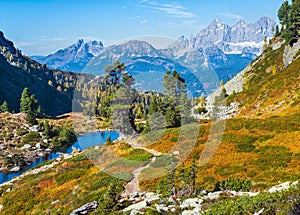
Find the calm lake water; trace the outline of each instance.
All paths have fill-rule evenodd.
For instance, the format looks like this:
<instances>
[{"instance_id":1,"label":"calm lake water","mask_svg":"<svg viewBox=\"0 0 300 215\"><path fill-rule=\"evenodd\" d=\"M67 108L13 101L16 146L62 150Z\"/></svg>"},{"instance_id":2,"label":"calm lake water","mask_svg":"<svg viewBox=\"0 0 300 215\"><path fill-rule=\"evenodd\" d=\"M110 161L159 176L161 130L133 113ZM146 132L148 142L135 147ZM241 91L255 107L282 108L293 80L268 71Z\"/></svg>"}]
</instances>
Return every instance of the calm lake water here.
<instances>
[{"instance_id":1,"label":"calm lake water","mask_svg":"<svg viewBox=\"0 0 300 215\"><path fill-rule=\"evenodd\" d=\"M99 132L89 133L78 137L76 142L71 146L67 148L63 151L52 152L49 156L41 157L30 165L25 167L21 170L17 172L5 173L0 173L0 184L9 181L14 177L21 175L24 172L35 167L36 166L46 160L51 160L56 158L62 155L62 153L66 153L69 154L73 151L72 147L74 147L77 149L83 150L89 147L105 143L105 142L108 135L109 133L110 135L111 140L115 140L119 137L119 133L116 131L109 131L105 132Z\"/></svg>"}]
</instances>

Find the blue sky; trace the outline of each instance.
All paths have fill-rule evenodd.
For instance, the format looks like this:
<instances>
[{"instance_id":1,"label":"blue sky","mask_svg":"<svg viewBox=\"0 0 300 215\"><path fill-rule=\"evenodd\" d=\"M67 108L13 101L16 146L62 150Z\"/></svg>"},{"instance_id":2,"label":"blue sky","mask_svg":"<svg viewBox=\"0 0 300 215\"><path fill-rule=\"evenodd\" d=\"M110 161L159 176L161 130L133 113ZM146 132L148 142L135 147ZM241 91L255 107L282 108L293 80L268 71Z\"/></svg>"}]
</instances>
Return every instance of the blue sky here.
<instances>
[{"instance_id":1,"label":"blue sky","mask_svg":"<svg viewBox=\"0 0 300 215\"><path fill-rule=\"evenodd\" d=\"M227 24L232 25L236 23L239 19L243 19L248 22L254 22L264 15L277 20L277 11L283 0L196 0L159 1L157 0L116 0L112 1L94 0L0 0L1 15L0 18L0 30L3 31L7 38L11 40L27 55L43 55L52 53L73 43L79 38L87 40L102 40L105 46L124 40L141 36L150 35L155 35L175 39L182 35L188 36L197 34L201 29L205 27L214 19L218 19Z\"/></svg>"}]
</instances>

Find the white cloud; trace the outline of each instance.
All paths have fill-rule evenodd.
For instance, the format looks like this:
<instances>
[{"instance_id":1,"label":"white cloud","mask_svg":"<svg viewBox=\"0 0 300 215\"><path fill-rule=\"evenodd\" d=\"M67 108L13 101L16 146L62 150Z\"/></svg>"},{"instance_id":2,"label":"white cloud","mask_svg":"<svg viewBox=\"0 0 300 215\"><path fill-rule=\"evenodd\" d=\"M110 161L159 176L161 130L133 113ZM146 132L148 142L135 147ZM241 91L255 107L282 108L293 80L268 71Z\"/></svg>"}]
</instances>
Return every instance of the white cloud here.
<instances>
[{"instance_id":1,"label":"white cloud","mask_svg":"<svg viewBox=\"0 0 300 215\"><path fill-rule=\"evenodd\" d=\"M130 17L129 20L131 20L141 18L141 16L132 16L134 17Z\"/></svg>"},{"instance_id":2,"label":"white cloud","mask_svg":"<svg viewBox=\"0 0 300 215\"><path fill-rule=\"evenodd\" d=\"M192 18L196 18L197 16L193 13L187 10L187 8L186 8L181 5L177 3L161 4L157 2L153 1L145 0L143 0L139 2L139 6L144 8L148 8L154 11L155 12L164 13L171 16L181 18L191 19Z\"/></svg>"},{"instance_id":3,"label":"white cloud","mask_svg":"<svg viewBox=\"0 0 300 215\"><path fill-rule=\"evenodd\" d=\"M236 14L234 14L230 12L223 12L218 14L226 18L233 20L239 20L243 19L243 16Z\"/></svg>"},{"instance_id":4,"label":"white cloud","mask_svg":"<svg viewBox=\"0 0 300 215\"><path fill-rule=\"evenodd\" d=\"M145 19L141 21L140 24L144 24L148 22L149 21Z\"/></svg>"}]
</instances>

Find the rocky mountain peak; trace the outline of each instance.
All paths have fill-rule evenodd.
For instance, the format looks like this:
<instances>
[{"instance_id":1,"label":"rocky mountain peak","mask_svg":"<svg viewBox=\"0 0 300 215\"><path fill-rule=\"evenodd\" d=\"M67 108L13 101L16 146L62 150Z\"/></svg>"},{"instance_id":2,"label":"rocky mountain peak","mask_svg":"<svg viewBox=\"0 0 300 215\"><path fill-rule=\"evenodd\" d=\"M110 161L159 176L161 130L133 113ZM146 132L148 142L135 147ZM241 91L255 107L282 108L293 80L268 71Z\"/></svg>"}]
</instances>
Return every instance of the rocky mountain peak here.
<instances>
[{"instance_id":1,"label":"rocky mountain peak","mask_svg":"<svg viewBox=\"0 0 300 215\"><path fill-rule=\"evenodd\" d=\"M78 39L77 44L76 42L76 46L80 47L84 42L84 40L82 39Z\"/></svg>"},{"instance_id":2,"label":"rocky mountain peak","mask_svg":"<svg viewBox=\"0 0 300 215\"><path fill-rule=\"evenodd\" d=\"M101 53L102 53L104 49L103 44L101 41L93 41L85 42L84 39L78 39L77 42L65 48L60 50L53 54L43 57L38 57L32 56L32 58L40 62L40 63L44 63L46 64L51 68L66 70L70 70L78 72L82 71L82 70L85 66L93 57L97 56Z\"/></svg>"},{"instance_id":3,"label":"rocky mountain peak","mask_svg":"<svg viewBox=\"0 0 300 215\"><path fill-rule=\"evenodd\" d=\"M0 47L4 47L2 49L5 47L6 50L13 54L16 54L17 51L15 47L14 48L14 43L11 41L6 39L3 32L1 30L0 32Z\"/></svg>"}]
</instances>

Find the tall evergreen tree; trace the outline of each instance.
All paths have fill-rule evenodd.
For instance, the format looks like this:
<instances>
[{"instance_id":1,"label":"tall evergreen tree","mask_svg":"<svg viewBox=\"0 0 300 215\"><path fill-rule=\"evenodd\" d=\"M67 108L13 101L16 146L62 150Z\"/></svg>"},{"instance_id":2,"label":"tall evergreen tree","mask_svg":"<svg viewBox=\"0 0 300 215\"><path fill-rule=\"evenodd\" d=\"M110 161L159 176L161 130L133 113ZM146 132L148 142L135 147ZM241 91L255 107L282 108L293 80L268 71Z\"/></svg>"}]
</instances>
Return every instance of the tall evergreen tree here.
<instances>
[{"instance_id":1,"label":"tall evergreen tree","mask_svg":"<svg viewBox=\"0 0 300 215\"><path fill-rule=\"evenodd\" d=\"M300 0L293 0L289 15L289 29L291 32L291 40L295 41L299 38L300 32Z\"/></svg>"},{"instance_id":2,"label":"tall evergreen tree","mask_svg":"<svg viewBox=\"0 0 300 215\"><path fill-rule=\"evenodd\" d=\"M24 88L24 89L21 96L20 103L20 112L26 113L27 114L26 119L27 122L31 124L35 124L36 122L37 113L38 101L35 96L35 95L30 92L28 88Z\"/></svg>"},{"instance_id":3,"label":"tall evergreen tree","mask_svg":"<svg viewBox=\"0 0 300 215\"><path fill-rule=\"evenodd\" d=\"M289 17L287 16L289 16L290 8L291 8L288 1L287 1L283 2L283 3L278 11L278 19L280 20L280 24L281 24L285 27L287 25Z\"/></svg>"},{"instance_id":4,"label":"tall evergreen tree","mask_svg":"<svg viewBox=\"0 0 300 215\"><path fill-rule=\"evenodd\" d=\"M165 116L168 128L169 127L177 127L181 126L181 118L179 110L172 105L166 109L166 116Z\"/></svg>"},{"instance_id":5,"label":"tall evergreen tree","mask_svg":"<svg viewBox=\"0 0 300 215\"><path fill-rule=\"evenodd\" d=\"M42 133L44 137L48 139L49 138L52 136L51 132L51 128L47 119L45 122L44 120L43 127L43 133Z\"/></svg>"}]
</instances>

